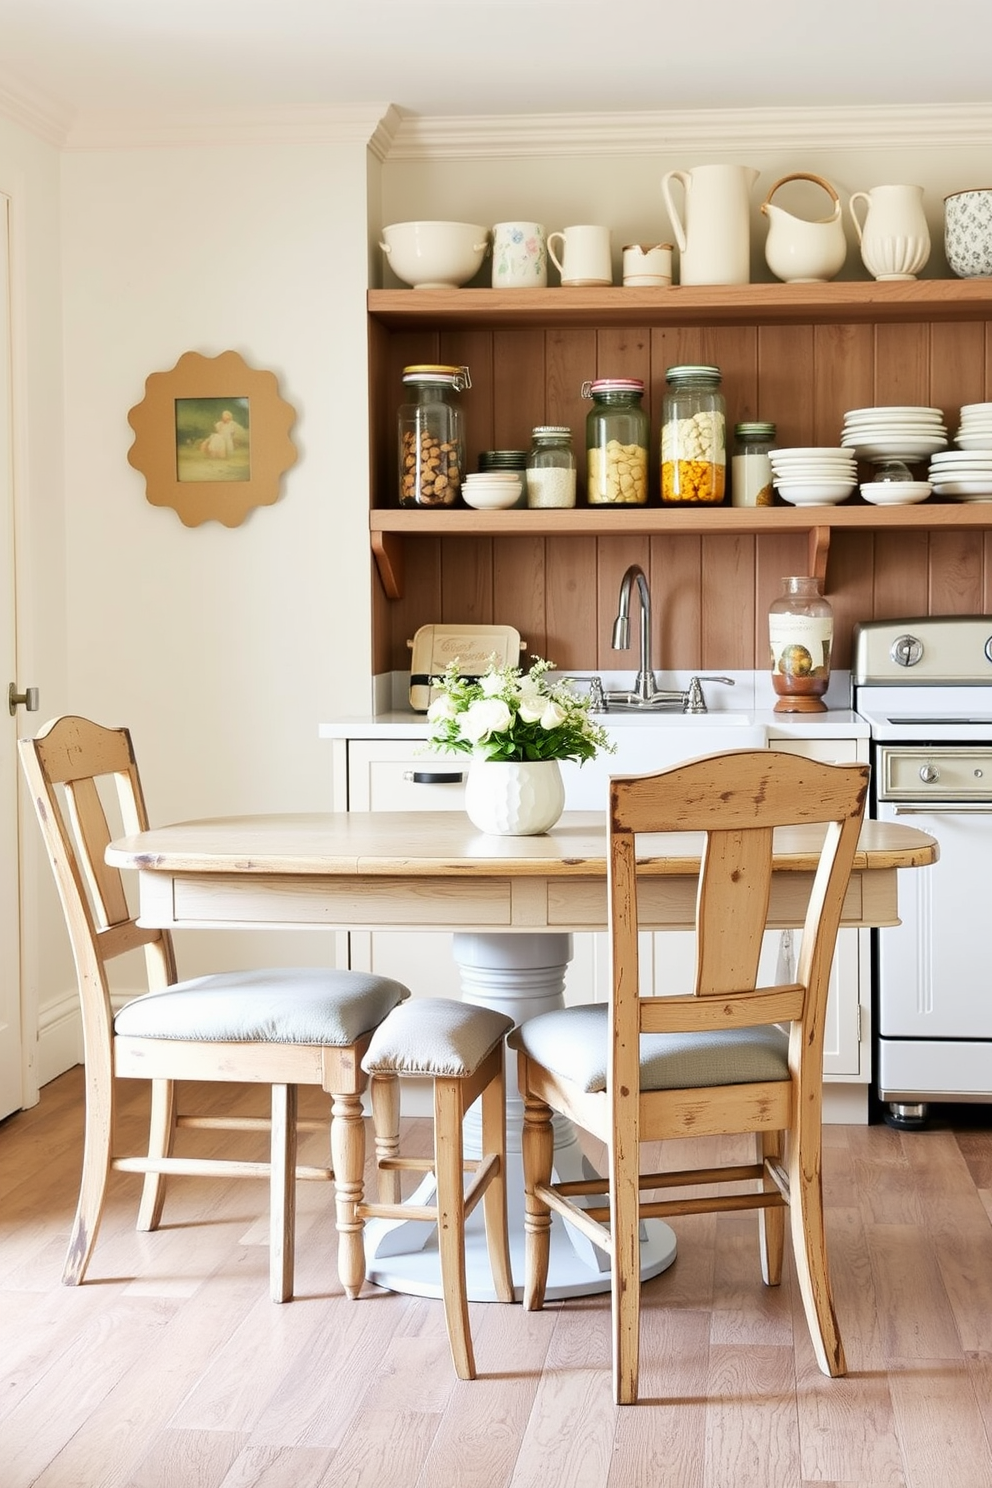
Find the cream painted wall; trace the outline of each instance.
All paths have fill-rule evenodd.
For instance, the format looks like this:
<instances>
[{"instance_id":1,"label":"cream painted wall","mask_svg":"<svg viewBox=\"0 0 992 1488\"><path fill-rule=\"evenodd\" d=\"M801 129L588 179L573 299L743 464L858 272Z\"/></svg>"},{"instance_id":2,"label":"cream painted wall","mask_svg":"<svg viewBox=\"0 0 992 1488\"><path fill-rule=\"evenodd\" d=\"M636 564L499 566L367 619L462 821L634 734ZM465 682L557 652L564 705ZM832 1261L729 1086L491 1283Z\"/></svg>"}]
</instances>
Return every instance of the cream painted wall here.
<instances>
[{"instance_id":1,"label":"cream painted wall","mask_svg":"<svg viewBox=\"0 0 992 1488\"><path fill-rule=\"evenodd\" d=\"M370 667L366 341L366 151L364 143L72 151L63 159L64 319L66 415L67 686L54 705L133 729L151 814L158 820L237 812L330 809L330 758L317 726L327 716L370 707ZM128 409L142 399L147 374L170 369L185 350L213 356L228 348L277 374L281 396L295 406L298 456L276 505L257 509L235 530L213 522L186 529L173 511L146 503L143 478L128 465ZM182 973L273 959L302 962L332 958L331 936L191 936L179 945Z\"/></svg>"}]
</instances>

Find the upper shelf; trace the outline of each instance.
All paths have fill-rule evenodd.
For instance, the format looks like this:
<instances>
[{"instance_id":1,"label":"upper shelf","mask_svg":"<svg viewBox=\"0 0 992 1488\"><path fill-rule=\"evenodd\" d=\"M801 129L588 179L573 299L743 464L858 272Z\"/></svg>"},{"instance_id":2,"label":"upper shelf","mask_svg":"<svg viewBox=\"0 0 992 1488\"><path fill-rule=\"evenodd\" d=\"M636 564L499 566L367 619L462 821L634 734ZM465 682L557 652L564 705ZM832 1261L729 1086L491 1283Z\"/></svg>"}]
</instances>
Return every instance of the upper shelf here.
<instances>
[{"instance_id":1,"label":"upper shelf","mask_svg":"<svg viewBox=\"0 0 992 1488\"><path fill-rule=\"evenodd\" d=\"M873 530L917 528L978 529L992 528L992 502L947 503L931 500L915 505L883 507L856 501L835 506L746 508L693 506L655 508L635 506L563 509L512 509L508 511L480 512L465 509L429 510L416 508L374 509L370 512L371 545L387 597L397 599L403 592L403 538L417 536L607 536L634 533L641 537L682 534L715 535L806 532L809 545L809 574L825 579L832 530L839 528Z\"/></svg>"},{"instance_id":2,"label":"upper shelf","mask_svg":"<svg viewBox=\"0 0 992 1488\"><path fill-rule=\"evenodd\" d=\"M674 326L749 323L836 323L978 320L992 317L992 279L924 279L892 282L767 283L732 286L680 286L665 288L556 288L540 290L452 289L432 290L370 290L367 311L376 320L391 329L410 329L431 322L439 327L498 326L638 326L649 322Z\"/></svg>"}]
</instances>

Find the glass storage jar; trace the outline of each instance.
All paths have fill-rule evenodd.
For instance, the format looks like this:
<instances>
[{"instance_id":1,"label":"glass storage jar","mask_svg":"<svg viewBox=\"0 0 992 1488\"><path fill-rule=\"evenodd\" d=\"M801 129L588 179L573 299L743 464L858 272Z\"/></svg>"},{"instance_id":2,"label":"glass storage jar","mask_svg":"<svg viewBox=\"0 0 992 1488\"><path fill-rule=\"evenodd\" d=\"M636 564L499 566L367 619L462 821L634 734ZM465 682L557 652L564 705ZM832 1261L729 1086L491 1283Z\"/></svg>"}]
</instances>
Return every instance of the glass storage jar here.
<instances>
[{"instance_id":1,"label":"glass storage jar","mask_svg":"<svg viewBox=\"0 0 992 1488\"><path fill-rule=\"evenodd\" d=\"M710 366L678 366L667 369L666 380L669 389L664 399L661 430L661 499L664 504L719 504L724 498L726 482L726 418L724 398L720 390L721 374L718 368Z\"/></svg>"},{"instance_id":2,"label":"glass storage jar","mask_svg":"<svg viewBox=\"0 0 992 1488\"><path fill-rule=\"evenodd\" d=\"M734 427L734 443L731 467L731 504L735 507L762 507L774 505L773 475L769 454L776 438L776 425L769 422L739 422Z\"/></svg>"},{"instance_id":3,"label":"glass storage jar","mask_svg":"<svg viewBox=\"0 0 992 1488\"><path fill-rule=\"evenodd\" d=\"M769 611L770 662L772 682L777 699L773 709L777 712L815 712L827 710L822 698L828 687L833 629L832 608L822 594L820 579L810 576L795 576L782 579L783 593L771 605Z\"/></svg>"},{"instance_id":4,"label":"glass storage jar","mask_svg":"<svg viewBox=\"0 0 992 1488\"><path fill-rule=\"evenodd\" d=\"M526 475L526 495L528 508L570 508L576 505L576 468L570 427L564 426L536 426L532 432L532 447L528 457Z\"/></svg>"},{"instance_id":5,"label":"glass storage jar","mask_svg":"<svg viewBox=\"0 0 992 1488\"><path fill-rule=\"evenodd\" d=\"M644 382L639 379L599 379L582 384L581 395L594 403L586 419L587 475L587 497L589 505L647 505L649 433L647 414L642 405Z\"/></svg>"},{"instance_id":6,"label":"glass storage jar","mask_svg":"<svg viewBox=\"0 0 992 1488\"><path fill-rule=\"evenodd\" d=\"M411 399L399 409L399 505L404 506L445 507L454 505L460 494L465 461L462 415L455 396L472 385L468 367L426 364L404 367L403 381Z\"/></svg>"}]
</instances>

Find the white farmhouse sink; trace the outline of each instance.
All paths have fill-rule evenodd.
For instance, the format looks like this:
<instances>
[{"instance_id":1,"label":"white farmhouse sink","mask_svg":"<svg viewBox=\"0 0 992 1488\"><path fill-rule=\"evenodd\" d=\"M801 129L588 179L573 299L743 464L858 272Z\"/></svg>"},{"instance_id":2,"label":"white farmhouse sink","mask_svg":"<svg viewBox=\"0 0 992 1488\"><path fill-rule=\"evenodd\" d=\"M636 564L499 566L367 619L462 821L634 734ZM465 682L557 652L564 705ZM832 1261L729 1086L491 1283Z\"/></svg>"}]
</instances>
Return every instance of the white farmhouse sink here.
<instances>
[{"instance_id":1,"label":"white farmhouse sink","mask_svg":"<svg viewBox=\"0 0 992 1488\"><path fill-rule=\"evenodd\" d=\"M566 790L566 810L603 810L606 803L606 782L610 775L642 773L658 770L690 758L737 748L765 748L767 743L766 727L755 722L751 713L720 711L700 715L644 713L596 714L595 721L605 727L617 750L616 754L602 754L594 760L579 764L564 762L561 767Z\"/></svg>"}]
</instances>

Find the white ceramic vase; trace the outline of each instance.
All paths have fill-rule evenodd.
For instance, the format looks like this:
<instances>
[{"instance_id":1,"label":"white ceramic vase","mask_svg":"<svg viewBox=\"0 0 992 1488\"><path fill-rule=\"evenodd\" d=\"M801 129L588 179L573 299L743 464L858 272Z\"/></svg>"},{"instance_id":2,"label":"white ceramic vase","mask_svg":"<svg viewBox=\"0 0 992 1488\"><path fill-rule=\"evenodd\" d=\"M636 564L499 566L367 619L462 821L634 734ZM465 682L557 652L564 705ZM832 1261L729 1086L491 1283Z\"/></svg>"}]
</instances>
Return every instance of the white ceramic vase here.
<instances>
[{"instance_id":1,"label":"white ceramic vase","mask_svg":"<svg viewBox=\"0 0 992 1488\"><path fill-rule=\"evenodd\" d=\"M488 834L514 836L539 834L549 829L559 818L564 807L565 793L558 761L522 762L489 761L480 759L471 761L465 791L465 809L470 820L479 830Z\"/></svg>"}]
</instances>

